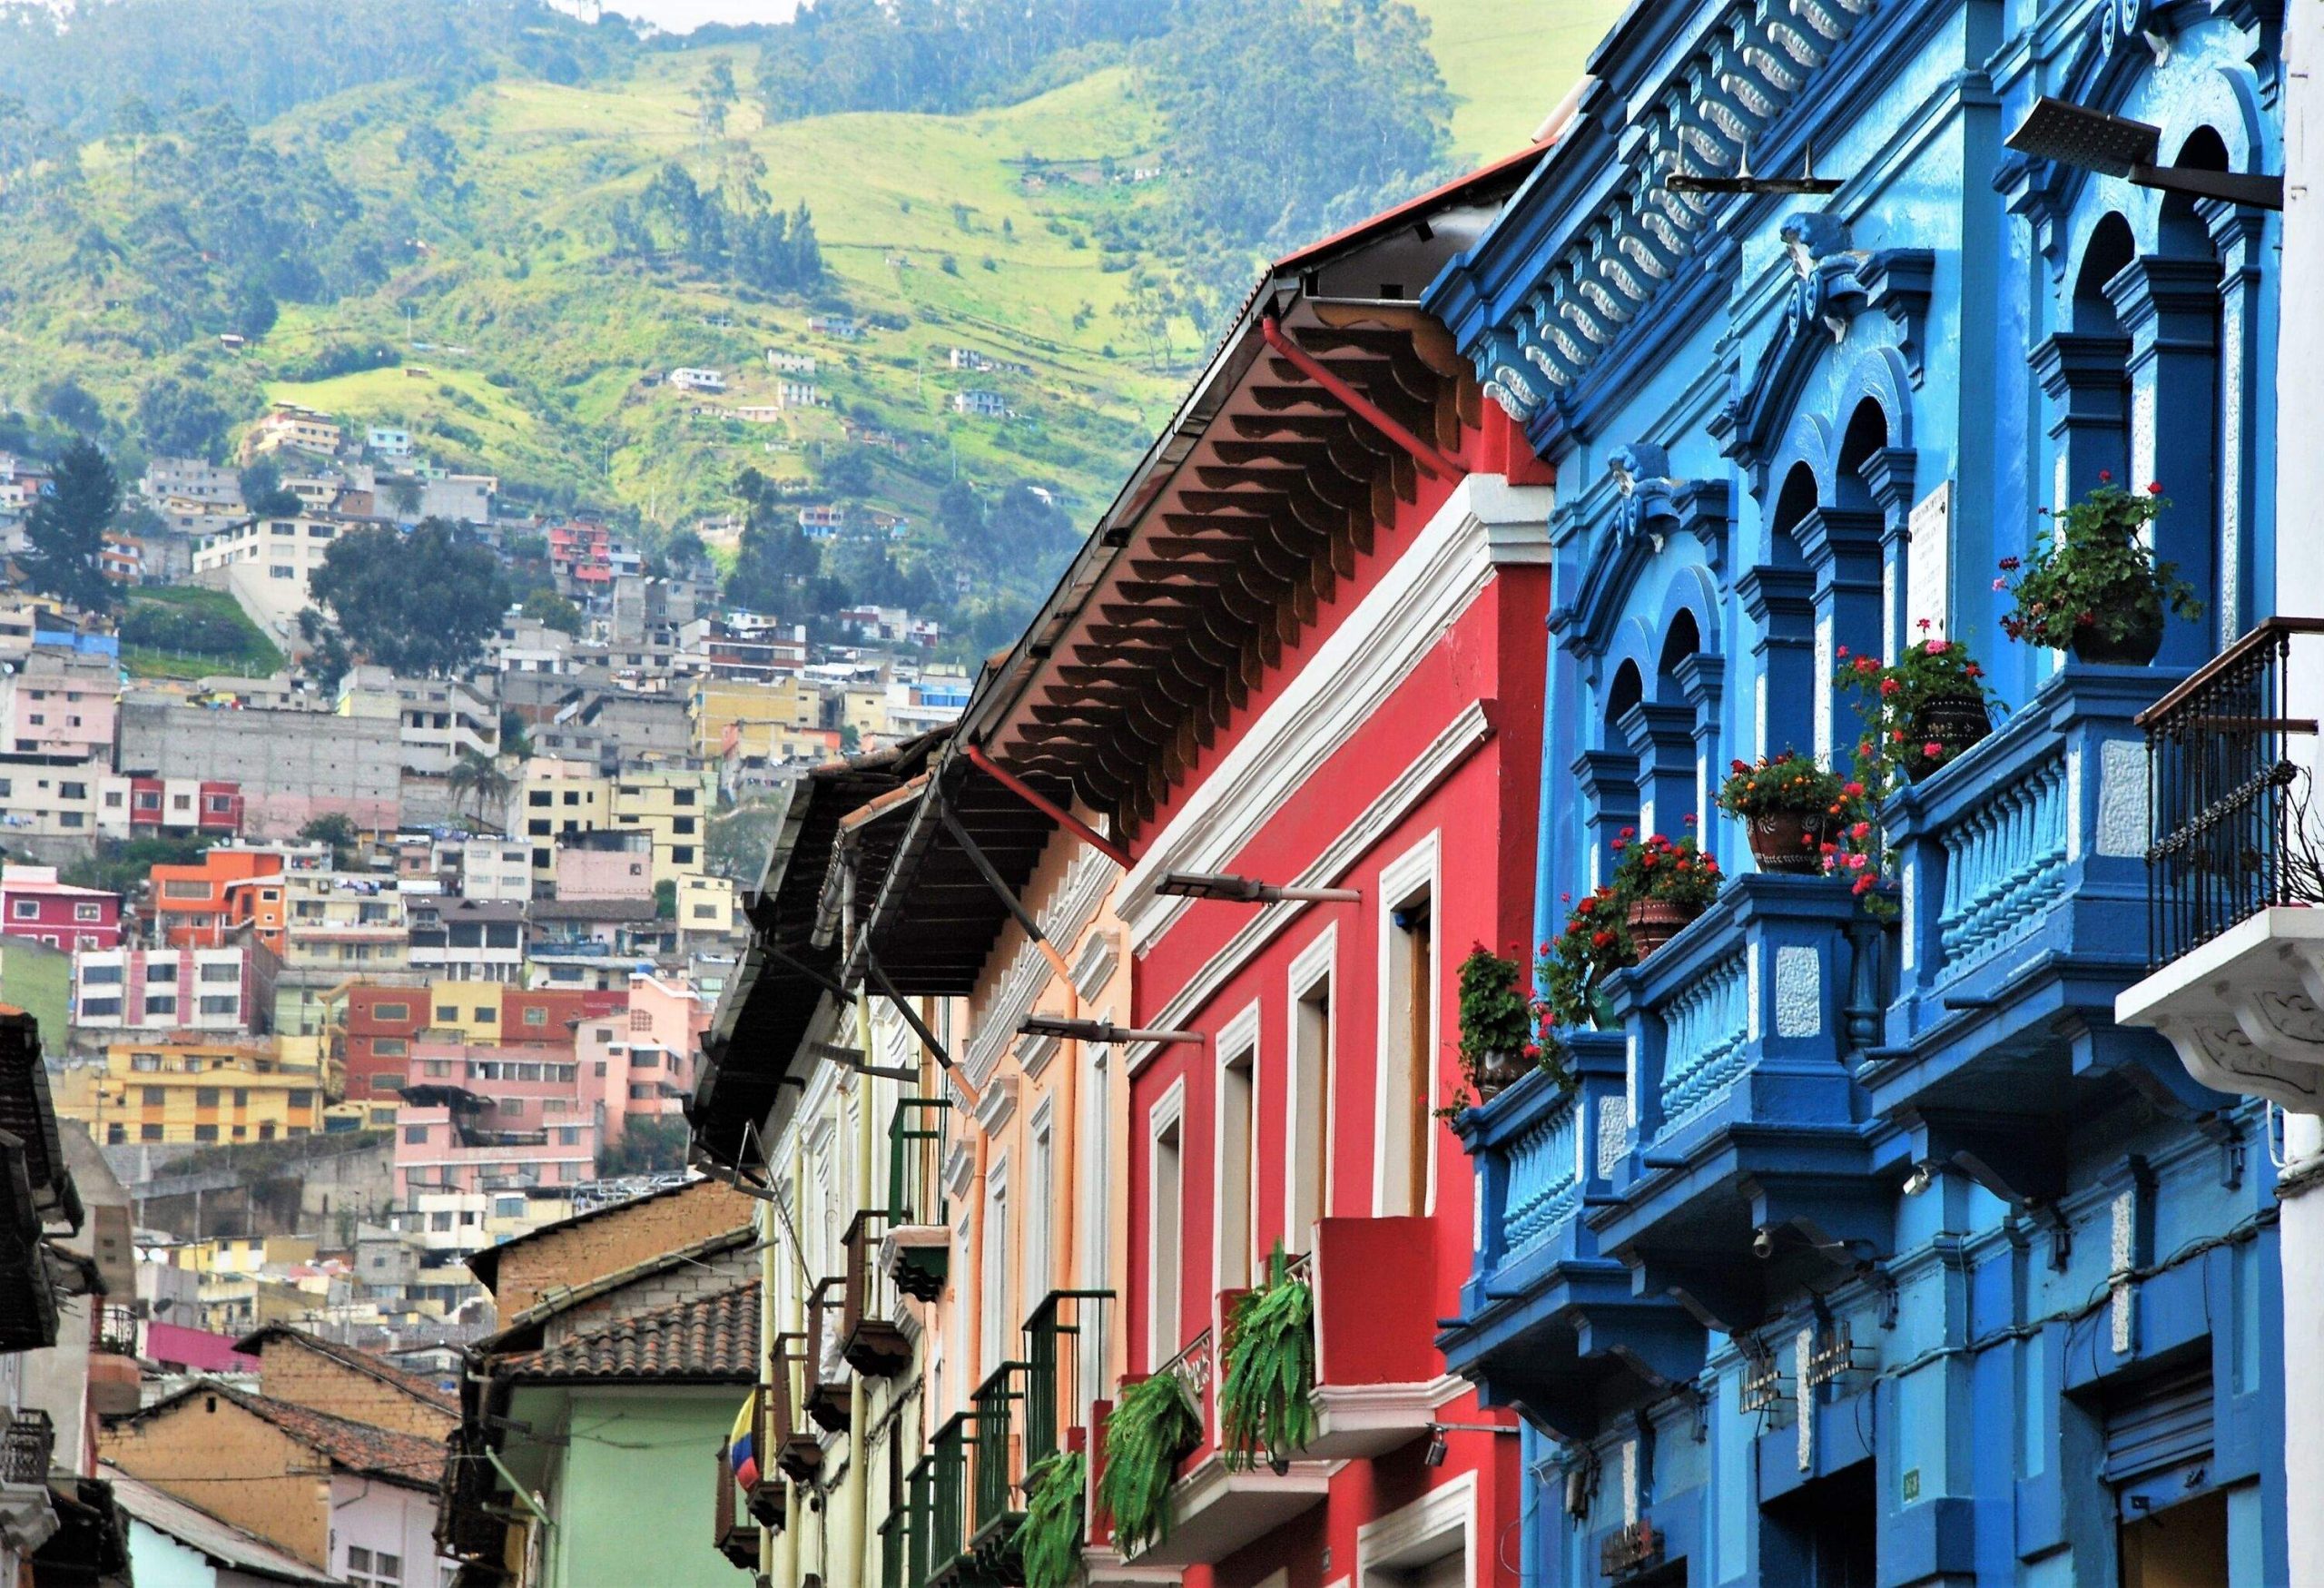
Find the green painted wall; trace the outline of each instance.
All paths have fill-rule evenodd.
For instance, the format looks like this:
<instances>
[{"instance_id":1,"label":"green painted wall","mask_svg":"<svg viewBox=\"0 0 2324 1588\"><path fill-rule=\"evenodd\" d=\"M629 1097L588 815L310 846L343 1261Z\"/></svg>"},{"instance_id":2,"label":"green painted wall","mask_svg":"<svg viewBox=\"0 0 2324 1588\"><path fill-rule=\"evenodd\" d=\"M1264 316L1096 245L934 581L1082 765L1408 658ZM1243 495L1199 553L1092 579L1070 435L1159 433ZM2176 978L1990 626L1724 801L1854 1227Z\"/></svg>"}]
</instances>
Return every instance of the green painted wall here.
<instances>
[{"instance_id":1,"label":"green painted wall","mask_svg":"<svg viewBox=\"0 0 2324 1588\"><path fill-rule=\"evenodd\" d=\"M0 948L0 1001L29 1011L38 1021L44 1051L61 1056L65 1050L70 1006L71 962L69 953L40 944L10 938Z\"/></svg>"},{"instance_id":2,"label":"green painted wall","mask_svg":"<svg viewBox=\"0 0 2324 1588\"><path fill-rule=\"evenodd\" d=\"M574 1389L570 1394L554 1509L546 1588L603 1588L608 1584L654 1584L655 1588L737 1588L750 1580L712 1547L714 1459L746 1392L740 1386L730 1388Z\"/></svg>"}]
</instances>

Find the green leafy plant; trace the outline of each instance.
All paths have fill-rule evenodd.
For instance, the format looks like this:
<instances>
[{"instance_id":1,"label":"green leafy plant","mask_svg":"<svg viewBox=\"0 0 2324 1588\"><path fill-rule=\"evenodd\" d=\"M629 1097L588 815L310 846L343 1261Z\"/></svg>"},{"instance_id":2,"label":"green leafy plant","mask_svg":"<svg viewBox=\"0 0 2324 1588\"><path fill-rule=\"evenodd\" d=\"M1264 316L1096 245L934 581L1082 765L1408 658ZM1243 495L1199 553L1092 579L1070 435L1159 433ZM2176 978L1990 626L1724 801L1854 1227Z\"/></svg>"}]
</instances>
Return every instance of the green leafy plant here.
<instances>
[{"instance_id":1,"label":"green leafy plant","mask_svg":"<svg viewBox=\"0 0 2324 1588\"><path fill-rule=\"evenodd\" d=\"M1841 798L1842 780L1804 753L1788 749L1775 758L1761 756L1755 764L1735 759L1718 795L1718 808L1743 819L1774 814L1824 814Z\"/></svg>"},{"instance_id":2,"label":"green leafy plant","mask_svg":"<svg viewBox=\"0 0 2324 1588\"><path fill-rule=\"evenodd\" d=\"M1554 1038L1565 1030L1585 1028L1595 1022L1599 991L1606 976L1636 963L1637 956L1624 919L1628 902L1611 885L1601 885L1573 907L1561 932L1545 947L1537 977L1545 1008L1542 1019L1544 1034Z\"/></svg>"},{"instance_id":3,"label":"green leafy plant","mask_svg":"<svg viewBox=\"0 0 2324 1588\"><path fill-rule=\"evenodd\" d=\"M1236 1298L1228 1318L1226 1343L1226 1370L1219 1398L1223 1457L1229 1469L1250 1466L1262 1459L1280 1465L1314 1436L1315 1422L1313 1401L1316 1366L1313 1292L1306 1280L1290 1272L1280 1241L1271 1255L1268 1281Z\"/></svg>"},{"instance_id":4,"label":"green leafy plant","mask_svg":"<svg viewBox=\"0 0 2324 1588\"><path fill-rule=\"evenodd\" d=\"M1069 1588L1078 1577L1085 1522L1086 1458L1079 1453L1059 1451L1040 1459L1025 1476L1026 1511L1016 1538L1023 1566L1025 1588Z\"/></svg>"},{"instance_id":5,"label":"green leafy plant","mask_svg":"<svg viewBox=\"0 0 2324 1588\"><path fill-rule=\"evenodd\" d=\"M1841 693L1859 695L1864 735L1856 756L1856 781L1864 784L1875 805L1904 783L1907 766L1936 764L1953 753L1945 745L1922 736L1921 719L1927 708L1955 701L1974 700L1989 705L1991 697L1983 669L1964 643L1932 634L1930 619L1918 620L1924 637L1908 646L1895 663L1885 665L1871 656L1850 656L1843 646L1836 683Z\"/></svg>"},{"instance_id":6,"label":"green leafy plant","mask_svg":"<svg viewBox=\"0 0 2324 1588\"><path fill-rule=\"evenodd\" d=\"M2000 624L2009 637L2063 651L2093 637L2116 646L2160 631L2168 612L2192 620L2204 610L2191 584L2178 576L2173 564L2157 561L2145 536L2149 527L2171 504L2157 481L2137 495L2112 483L2110 472L2101 471L2101 485L2063 510L2040 509L2058 521L2060 534L2041 538L2027 558L2004 557L1994 588L2011 592L2015 604Z\"/></svg>"},{"instance_id":7,"label":"green leafy plant","mask_svg":"<svg viewBox=\"0 0 2324 1588\"><path fill-rule=\"evenodd\" d=\"M1107 1460L1099 1482L1099 1499L1112 1517L1117 1539L1124 1553L1129 1554L1167 1537L1170 1520L1168 1498L1177 1463L1201 1442L1202 1415L1187 1386L1177 1374L1166 1371L1124 1387L1109 1418L1107 1430Z\"/></svg>"}]
</instances>

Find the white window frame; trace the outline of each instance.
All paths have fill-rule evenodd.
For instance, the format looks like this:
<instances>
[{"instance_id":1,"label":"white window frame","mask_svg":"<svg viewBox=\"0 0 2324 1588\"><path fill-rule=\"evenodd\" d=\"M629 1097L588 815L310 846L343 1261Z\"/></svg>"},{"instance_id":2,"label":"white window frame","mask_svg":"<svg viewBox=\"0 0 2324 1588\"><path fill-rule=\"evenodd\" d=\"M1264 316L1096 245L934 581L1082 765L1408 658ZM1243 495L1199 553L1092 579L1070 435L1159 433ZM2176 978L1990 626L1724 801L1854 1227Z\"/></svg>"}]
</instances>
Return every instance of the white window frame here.
<instances>
[{"instance_id":1,"label":"white window frame","mask_svg":"<svg viewBox=\"0 0 2324 1588\"><path fill-rule=\"evenodd\" d=\"M1477 1474L1472 1471L1462 1473L1393 1512L1358 1524L1354 1588L1390 1588L1403 1582L1413 1569L1435 1563L1452 1552L1440 1547L1447 1539L1455 1540L1465 1563L1461 1580L1471 1584L1482 1581L1479 1558Z\"/></svg>"},{"instance_id":2,"label":"white window frame","mask_svg":"<svg viewBox=\"0 0 2324 1588\"><path fill-rule=\"evenodd\" d=\"M1258 1267L1255 1252L1258 1214L1259 1120L1261 1117L1261 1004L1256 999L1218 1029L1213 1041L1214 1063L1210 1140L1211 1171L1212 1295L1251 1286ZM1244 1181L1240 1190L1240 1229L1228 1228L1236 1210L1230 1202L1227 1168L1228 1151L1226 1105L1231 1069L1247 1068L1247 1108L1243 1128ZM1230 1264L1230 1254L1240 1252L1240 1273Z\"/></svg>"},{"instance_id":3,"label":"white window frame","mask_svg":"<svg viewBox=\"0 0 2324 1588\"><path fill-rule=\"evenodd\" d=\"M1054 1097L1046 1094L1029 1118L1027 1140L1028 1169L1022 1221L1022 1301L1037 1305L1052 1288L1057 1256L1053 1248L1057 1167ZM1029 1305L1019 1309L1019 1321L1032 1311Z\"/></svg>"},{"instance_id":4,"label":"white window frame","mask_svg":"<svg viewBox=\"0 0 2324 1588\"><path fill-rule=\"evenodd\" d=\"M1287 976L1285 1079L1285 1106L1284 1204L1286 1246L1295 1247L1310 1238L1312 1222L1331 1215L1334 1175L1330 1144L1335 1138L1340 1089L1333 1085L1339 1021L1338 930L1334 921L1294 956ZM1314 1078L1305 1074L1301 1036L1304 1005L1320 983L1325 990L1325 1016L1323 1046ZM1309 1143L1303 1129L1311 1080L1323 1088L1324 1107L1320 1143ZM1320 1149L1320 1172L1313 1209L1303 1208L1299 1187L1302 1162Z\"/></svg>"},{"instance_id":5,"label":"white window frame","mask_svg":"<svg viewBox=\"0 0 2324 1588\"><path fill-rule=\"evenodd\" d=\"M978 1270L981 1307L978 1364L974 1383L963 1386L964 1393L983 1381L1009 1355L1010 1304L1009 1162L1005 1152L991 1159L985 1179L981 1226L979 1236Z\"/></svg>"},{"instance_id":6,"label":"white window frame","mask_svg":"<svg viewBox=\"0 0 2324 1588\"><path fill-rule=\"evenodd\" d=\"M1158 1371L1179 1349L1177 1336L1184 1309L1185 1268L1180 1252L1170 1253L1177 1280L1175 1296L1166 1296L1166 1287L1159 1282L1164 1262L1159 1170L1160 1142L1174 1129L1177 1136L1177 1191L1179 1206L1173 1222L1178 1247L1183 1248L1186 1143L1185 1129L1186 1083L1182 1074L1152 1106L1147 1113L1148 1180L1147 1201L1147 1356L1148 1371Z\"/></svg>"},{"instance_id":7,"label":"white window frame","mask_svg":"<svg viewBox=\"0 0 2324 1588\"><path fill-rule=\"evenodd\" d=\"M1387 1149L1393 1127L1411 1124L1401 1117L1397 1088L1390 1083L1390 1060L1396 1025L1393 981L1394 912L1413 896L1425 893L1431 907L1429 986L1438 991L1432 1001L1427 1051L1413 1058L1423 1067L1427 1084L1422 1101L1432 1110L1437 1106L1437 1056L1441 1049L1443 999L1441 995L1443 925L1440 833L1434 830L1382 867L1376 891L1376 1039L1373 1169L1373 1216L1390 1217L1397 1211L1389 1187L1392 1156ZM1424 1134L1423 1207L1408 1211L1430 1216L1434 1210L1437 1181L1434 1132Z\"/></svg>"}]
</instances>

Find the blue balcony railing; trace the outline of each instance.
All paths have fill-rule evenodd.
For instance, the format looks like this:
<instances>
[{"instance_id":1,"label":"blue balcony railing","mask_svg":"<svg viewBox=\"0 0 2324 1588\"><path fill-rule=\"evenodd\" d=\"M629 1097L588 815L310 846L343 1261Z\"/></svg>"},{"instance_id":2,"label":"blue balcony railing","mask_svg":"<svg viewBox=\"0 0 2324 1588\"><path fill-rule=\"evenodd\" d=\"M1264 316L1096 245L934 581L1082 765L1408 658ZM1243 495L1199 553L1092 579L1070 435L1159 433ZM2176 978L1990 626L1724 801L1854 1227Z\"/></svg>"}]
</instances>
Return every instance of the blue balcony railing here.
<instances>
[{"instance_id":1,"label":"blue balcony railing","mask_svg":"<svg viewBox=\"0 0 2324 1588\"><path fill-rule=\"evenodd\" d=\"M1925 1087L2034 1026L2086 1016L2103 1024L2114 993L2144 967L2149 788L2144 737L2134 718L2181 678L2173 670L2074 665L2067 666L1977 747L1892 801L1883 815L1900 863L1902 911L1897 988L1886 1014L1885 1050L1865 1076L1881 1109L1908 1105Z\"/></svg>"}]
</instances>

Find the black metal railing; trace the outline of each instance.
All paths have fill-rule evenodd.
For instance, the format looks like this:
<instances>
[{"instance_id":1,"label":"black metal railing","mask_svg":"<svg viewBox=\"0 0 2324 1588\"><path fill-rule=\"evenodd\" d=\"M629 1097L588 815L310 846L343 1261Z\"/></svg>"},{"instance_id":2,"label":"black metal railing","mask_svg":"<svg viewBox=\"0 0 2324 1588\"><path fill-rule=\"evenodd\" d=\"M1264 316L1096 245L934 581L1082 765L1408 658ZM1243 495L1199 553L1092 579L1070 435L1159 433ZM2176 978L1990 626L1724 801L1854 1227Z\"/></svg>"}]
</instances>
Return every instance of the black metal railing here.
<instances>
[{"instance_id":1,"label":"black metal railing","mask_svg":"<svg viewBox=\"0 0 2324 1588\"><path fill-rule=\"evenodd\" d=\"M110 1303L103 1307L95 1346L100 1352L134 1357L139 1354L139 1323L133 1307Z\"/></svg>"},{"instance_id":2,"label":"black metal railing","mask_svg":"<svg viewBox=\"0 0 2324 1588\"><path fill-rule=\"evenodd\" d=\"M909 1550L910 1512L908 1506L900 1505L892 1510L878 1529L880 1543L880 1588L906 1588L905 1568Z\"/></svg>"},{"instance_id":3,"label":"black metal railing","mask_svg":"<svg viewBox=\"0 0 2324 1588\"><path fill-rule=\"evenodd\" d=\"M793 1368L800 1367L802 1379L812 1377L812 1368L803 1362L806 1336L796 1333L779 1334L770 1352L770 1392L768 1406L770 1451L775 1469L798 1483L811 1482L820 1472L822 1454L820 1443L798 1413Z\"/></svg>"},{"instance_id":4,"label":"black metal railing","mask_svg":"<svg viewBox=\"0 0 2324 1588\"><path fill-rule=\"evenodd\" d=\"M754 1571L760 1563L759 1535L755 1525L737 1512L737 1490L728 1447L723 1446L717 1451L714 1510L714 1547L735 1566Z\"/></svg>"},{"instance_id":5,"label":"black metal railing","mask_svg":"<svg viewBox=\"0 0 2324 1588\"><path fill-rule=\"evenodd\" d=\"M951 1569L968 1551L968 1475L971 1413L958 1413L939 1428L931 1442L929 1484L930 1534L926 1569L921 1581Z\"/></svg>"},{"instance_id":6,"label":"black metal railing","mask_svg":"<svg viewBox=\"0 0 2324 1588\"><path fill-rule=\"evenodd\" d=\"M931 1568L931 1546L934 1532L935 1456L932 1451L915 1464L908 1475L906 1488L910 1523L906 1569L910 1583L915 1588L928 1580Z\"/></svg>"},{"instance_id":7,"label":"black metal railing","mask_svg":"<svg viewBox=\"0 0 2324 1588\"><path fill-rule=\"evenodd\" d=\"M816 1425L830 1432L847 1433L851 1419L850 1388L842 1347L842 1320L846 1278L844 1275L825 1277L810 1292L806 1307L807 1333L805 1411Z\"/></svg>"},{"instance_id":8,"label":"black metal railing","mask_svg":"<svg viewBox=\"0 0 2324 1588\"><path fill-rule=\"evenodd\" d=\"M2149 766L2149 957L2152 967L2169 962L2271 904L2321 902L2312 845L2317 835L2303 831L2305 805L2290 742L2318 734L2317 719L2291 715L2316 703L2291 699L2290 661L2295 636L2324 635L2324 619L2272 617L2260 625L2135 719L2146 735Z\"/></svg>"},{"instance_id":9,"label":"black metal railing","mask_svg":"<svg viewBox=\"0 0 2324 1588\"><path fill-rule=\"evenodd\" d=\"M971 1539L1005 1526L1021 1509L1011 1504L1011 1496L1020 1484L1019 1422L1024 1401L1025 1363L1011 1361L999 1365L971 1396L970 1424L973 1446Z\"/></svg>"},{"instance_id":10,"label":"black metal railing","mask_svg":"<svg viewBox=\"0 0 2324 1588\"><path fill-rule=\"evenodd\" d=\"M1090 1397L1104 1381L1110 1290L1059 1290L1049 1292L1035 1308L1025 1324L1025 1402L1023 1420L1024 1466L1027 1470L1066 1446L1068 1429L1086 1419Z\"/></svg>"},{"instance_id":11,"label":"black metal railing","mask_svg":"<svg viewBox=\"0 0 2324 1588\"><path fill-rule=\"evenodd\" d=\"M889 1191L886 1205L896 1225L944 1224L949 1214L938 1186L939 1168L947 1135L945 1124L951 1103L944 1098L909 1097L899 1100L890 1124Z\"/></svg>"},{"instance_id":12,"label":"black metal railing","mask_svg":"<svg viewBox=\"0 0 2324 1588\"><path fill-rule=\"evenodd\" d=\"M18 1484L39 1484L47 1482L54 1444L54 1428L47 1412L37 1409L17 1411L0 1440L0 1469L8 1483Z\"/></svg>"}]
</instances>

